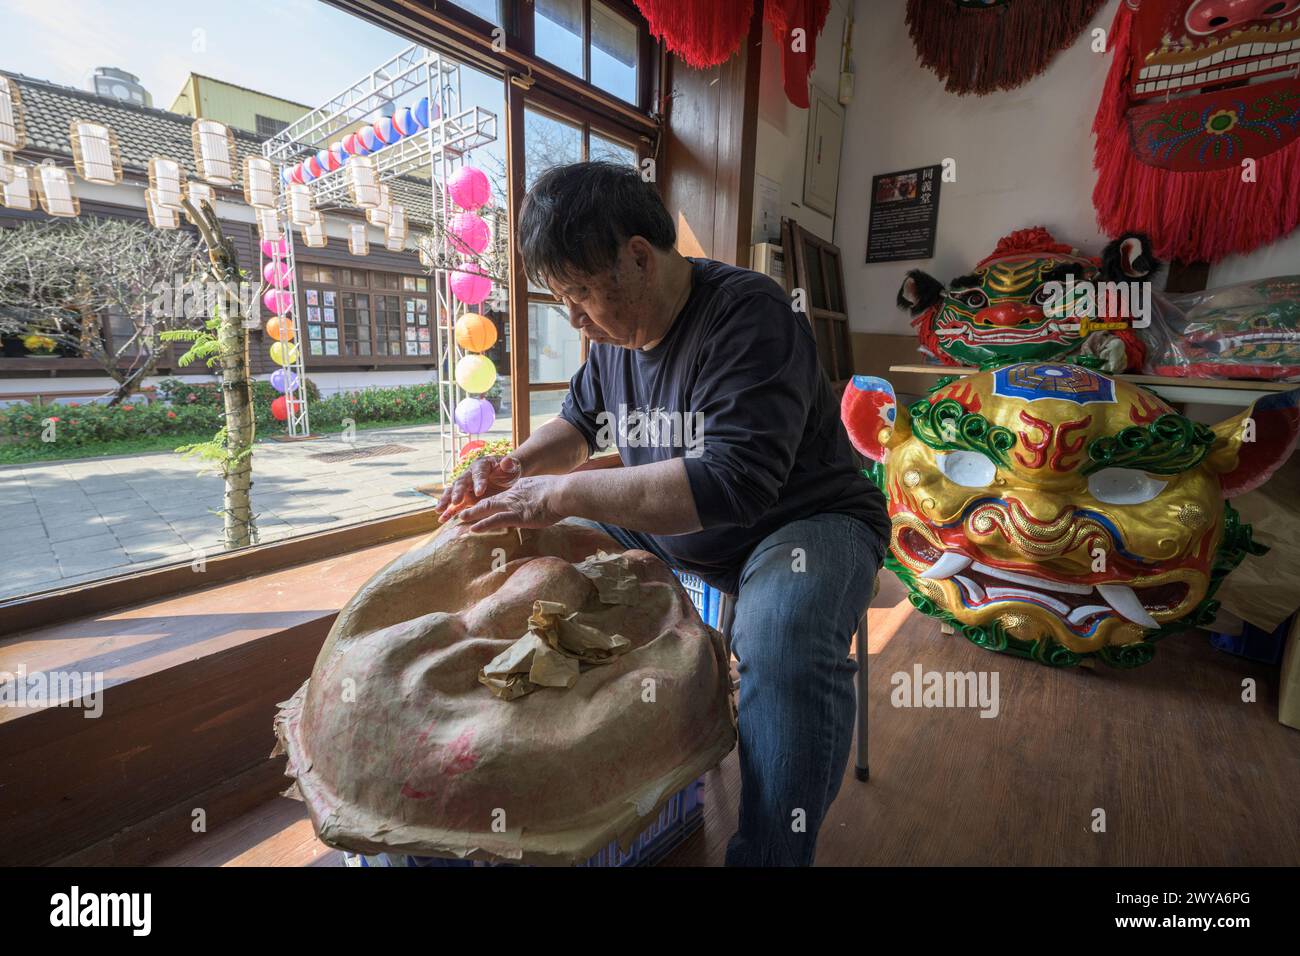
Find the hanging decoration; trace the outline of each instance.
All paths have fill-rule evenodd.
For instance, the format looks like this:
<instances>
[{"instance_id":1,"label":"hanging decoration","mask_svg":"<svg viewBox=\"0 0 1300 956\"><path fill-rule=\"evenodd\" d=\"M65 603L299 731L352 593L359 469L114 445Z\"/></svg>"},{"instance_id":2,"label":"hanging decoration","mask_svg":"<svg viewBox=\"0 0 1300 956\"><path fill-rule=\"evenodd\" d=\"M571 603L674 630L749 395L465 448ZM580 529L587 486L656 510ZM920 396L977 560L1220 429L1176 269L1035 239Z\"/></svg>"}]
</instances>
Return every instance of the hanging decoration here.
<instances>
[{"instance_id":1,"label":"hanging decoration","mask_svg":"<svg viewBox=\"0 0 1300 956\"><path fill-rule=\"evenodd\" d=\"M190 180L186 186L186 200L197 210L201 210L205 202L215 210L216 196L215 189L208 184ZM194 217L185 209L185 218L195 225Z\"/></svg>"},{"instance_id":2,"label":"hanging decoration","mask_svg":"<svg viewBox=\"0 0 1300 956\"><path fill-rule=\"evenodd\" d=\"M487 317L475 312L467 312L456 320L454 328L455 341L463 349L470 352L485 352L494 346L498 336L495 324Z\"/></svg>"},{"instance_id":3,"label":"hanging decoration","mask_svg":"<svg viewBox=\"0 0 1300 956\"><path fill-rule=\"evenodd\" d=\"M1093 657L1115 667L1135 667L1151 660L1157 639L1210 623L1218 607L1213 595L1224 577L1248 555L1264 553L1224 499L1256 488L1287 460L1300 432L1300 390L1271 394L1212 428L1182 416L1152 391L1077 365L1033 362L1009 365L963 378L942 377L925 399L900 407L887 380L855 376L842 397L842 416L852 442L873 464L868 473L887 495L892 531L887 565L909 589L912 606L947 623L977 645L1056 666L1071 666Z\"/></svg>"},{"instance_id":4,"label":"hanging decoration","mask_svg":"<svg viewBox=\"0 0 1300 956\"><path fill-rule=\"evenodd\" d=\"M353 157L348 166L349 183L354 204L363 209L372 209L380 204L382 196L379 186L377 166L374 159L368 156Z\"/></svg>"},{"instance_id":5,"label":"hanging decoration","mask_svg":"<svg viewBox=\"0 0 1300 956\"><path fill-rule=\"evenodd\" d=\"M27 142L23 106L19 87L10 77L0 75L0 149L12 153L24 148Z\"/></svg>"},{"instance_id":6,"label":"hanging decoration","mask_svg":"<svg viewBox=\"0 0 1300 956\"><path fill-rule=\"evenodd\" d=\"M260 208L255 211L256 218L258 226L259 238L265 241L272 241L281 239L284 234L278 207L276 208Z\"/></svg>"},{"instance_id":7,"label":"hanging decoration","mask_svg":"<svg viewBox=\"0 0 1300 956\"><path fill-rule=\"evenodd\" d=\"M919 269L908 272L898 296L898 307L909 310L924 352L946 365L984 367L993 363L1032 360L1061 360L1084 353L1096 358L1105 372L1141 371L1145 352L1143 342L1131 326L1133 304L1140 304L1141 286L1160 269L1144 236L1128 235L1111 243L1097 259L1056 241L1042 226L1017 231L1001 239L993 253L978 263L972 272L952 280L947 286ZM1122 314L1109 315L1109 299L1101 300L1099 283L1123 283L1124 295L1115 297L1120 304L1129 304Z\"/></svg>"},{"instance_id":8,"label":"hanging decoration","mask_svg":"<svg viewBox=\"0 0 1300 956\"><path fill-rule=\"evenodd\" d=\"M0 150L0 185L7 184L13 182L15 174L14 172L15 166L12 155L1 147Z\"/></svg>"},{"instance_id":9,"label":"hanging decoration","mask_svg":"<svg viewBox=\"0 0 1300 956\"><path fill-rule=\"evenodd\" d=\"M1216 262L1230 255L1250 252L1291 232L1300 222L1300 53L1300 0L1248 3L1211 0L1123 0L1109 34L1112 61L1094 124L1098 178L1093 197L1100 226L1110 236L1132 228L1150 234L1159 257L1184 262Z\"/></svg>"},{"instance_id":10,"label":"hanging decoration","mask_svg":"<svg viewBox=\"0 0 1300 956\"><path fill-rule=\"evenodd\" d=\"M473 306L481 303L490 296L492 285L491 279L484 274L482 268L475 262L463 262L452 273L450 281L451 289L456 298L467 305Z\"/></svg>"},{"instance_id":11,"label":"hanging decoration","mask_svg":"<svg viewBox=\"0 0 1300 956\"><path fill-rule=\"evenodd\" d=\"M959 95L982 95L1015 89L1044 72L1055 54L1073 44L1106 0L907 0L907 25L920 62L944 80L946 90Z\"/></svg>"},{"instance_id":12,"label":"hanging decoration","mask_svg":"<svg viewBox=\"0 0 1300 956\"><path fill-rule=\"evenodd\" d=\"M34 211L37 205L33 180L32 167L15 163L12 179L3 185L3 204L6 208L18 211Z\"/></svg>"},{"instance_id":13,"label":"hanging decoration","mask_svg":"<svg viewBox=\"0 0 1300 956\"><path fill-rule=\"evenodd\" d=\"M175 207L165 205L158 201L156 191L152 188L146 188L145 193L146 212L148 220L153 227L158 229L171 230L179 228L180 222L180 214Z\"/></svg>"},{"instance_id":14,"label":"hanging decoration","mask_svg":"<svg viewBox=\"0 0 1300 956\"><path fill-rule=\"evenodd\" d=\"M748 31L753 11L753 0L656 0L635 0L636 5L646 19L651 35L663 42L668 51L693 68L704 69L720 65L735 53Z\"/></svg>"},{"instance_id":15,"label":"hanging decoration","mask_svg":"<svg viewBox=\"0 0 1300 956\"><path fill-rule=\"evenodd\" d=\"M116 185L122 181L123 173L118 142L115 132L103 125L83 120L74 119L69 122L69 135L75 167L79 176L88 183L107 186Z\"/></svg>"},{"instance_id":16,"label":"hanging decoration","mask_svg":"<svg viewBox=\"0 0 1300 956\"><path fill-rule=\"evenodd\" d=\"M216 186L233 186L236 174L236 146L233 132L224 124L212 120L199 118L192 123L192 142L196 168L201 178Z\"/></svg>"},{"instance_id":17,"label":"hanging decoration","mask_svg":"<svg viewBox=\"0 0 1300 956\"><path fill-rule=\"evenodd\" d=\"M243 168L243 190L245 202L256 209L274 209L277 204L276 185L276 174L273 166L267 158L257 155L250 155L245 158Z\"/></svg>"},{"instance_id":18,"label":"hanging decoration","mask_svg":"<svg viewBox=\"0 0 1300 956\"><path fill-rule=\"evenodd\" d=\"M153 156L148 164L148 182L157 202L160 206L178 211L182 208L183 188L183 175L180 165L176 161L160 156Z\"/></svg>"},{"instance_id":19,"label":"hanging decoration","mask_svg":"<svg viewBox=\"0 0 1300 956\"><path fill-rule=\"evenodd\" d=\"M323 248L327 246L328 239L322 214L315 211L312 221L300 228L304 244L309 248Z\"/></svg>"},{"instance_id":20,"label":"hanging decoration","mask_svg":"<svg viewBox=\"0 0 1300 956\"><path fill-rule=\"evenodd\" d=\"M490 241L490 232L486 221L474 212L459 212L451 217L449 228L451 244L456 251L467 255L484 253Z\"/></svg>"},{"instance_id":21,"label":"hanging decoration","mask_svg":"<svg viewBox=\"0 0 1300 956\"><path fill-rule=\"evenodd\" d=\"M483 393L489 390L496 381L497 373L493 362L486 356L472 353L460 357L456 364L456 381L466 393Z\"/></svg>"},{"instance_id":22,"label":"hanging decoration","mask_svg":"<svg viewBox=\"0 0 1300 956\"><path fill-rule=\"evenodd\" d=\"M424 97L413 107L408 106L336 141L301 162L282 168L281 178L284 185L309 183L340 168L351 167L358 158L367 157L428 127L430 122L430 106L428 97ZM435 121L441 115L436 103L432 109L432 117ZM378 168L372 159L371 165Z\"/></svg>"},{"instance_id":23,"label":"hanging decoration","mask_svg":"<svg viewBox=\"0 0 1300 956\"><path fill-rule=\"evenodd\" d=\"M464 434L472 436L485 433L491 429L495 422L495 411L491 403L485 399L471 396L463 399L455 406L454 417L457 425Z\"/></svg>"},{"instance_id":24,"label":"hanging decoration","mask_svg":"<svg viewBox=\"0 0 1300 956\"><path fill-rule=\"evenodd\" d=\"M810 75L815 66L816 41L825 24L830 8L830 0L765 0L764 15L781 52L784 89L788 100L801 109L809 108L808 84Z\"/></svg>"},{"instance_id":25,"label":"hanging decoration","mask_svg":"<svg viewBox=\"0 0 1300 956\"><path fill-rule=\"evenodd\" d=\"M314 222L317 214L314 208L313 203L311 188L305 184L291 183L288 188L289 198L289 215L290 221L293 225L301 228L309 225Z\"/></svg>"},{"instance_id":26,"label":"hanging decoration","mask_svg":"<svg viewBox=\"0 0 1300 956\"><path fill-rule=\"evenodd\" d=\"M491 199L491 186L486 174L476 167L464 166L451 176L447 184L447 190L453 201L462 209L468 211L478 210Z\"/></svg>"},{"instance_id":27,"label":"hanging decoration","mask_svg":"<svg viewBox=\"0 0 1300 956\"><path fill-rule=\"evenodd\" d=\"M351 255L361 257L369 256L369 244L368 227L363 223L351 223L349 227L349 250Z\"/></svg>"},{"instance_id":28,"label":"hanging decoration","mask_svg":"<svg viewBox=\"0 0 1300 956\"><path fill-rule=\"evenodd\" d=\"M80 210L72 179L67 169L56 165L51 161L47 161L35 168L36 190L42 211L52 217L70 218L78 215Z\"/></svg>"},{"instance_id":29,"label":"hanging decoration","mask_svg":"<svg viewBox=\"0 0 1300 956\"><path fill-rule=\"evenodd\" d=\"M385 240L385 246L388 251L399 252L404 251L408 232L408 227L405 209L399 204L394 204L389 207L389 221L386 229Z\"/></svg>"}]
</instances>

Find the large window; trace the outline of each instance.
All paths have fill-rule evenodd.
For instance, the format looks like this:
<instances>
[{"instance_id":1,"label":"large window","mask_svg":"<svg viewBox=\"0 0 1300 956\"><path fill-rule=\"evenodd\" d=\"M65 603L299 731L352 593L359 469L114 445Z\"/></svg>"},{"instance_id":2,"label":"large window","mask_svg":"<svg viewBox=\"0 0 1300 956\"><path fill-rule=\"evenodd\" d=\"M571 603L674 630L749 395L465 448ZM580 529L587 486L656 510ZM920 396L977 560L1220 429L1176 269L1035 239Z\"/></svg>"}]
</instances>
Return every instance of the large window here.
<instances>
[{"instance_id":1,"label":"large window","mask_svg":"<svg viewBox=\"0 0 1300 956\"><path fill-rule=\"evenodd\" d=\"M299 266L303 281L302 311L307 327L308 357L378 357L433 360L434 335L430 317L432 304L428 277L303 264Z\"/></svg>"},{"instance_id":2,"label":"large window","mask_svg":"<svg viewBox=\"0 0 1300 956\"><path fill-rule=\"evenodd\" d=\"M638 102L639 56L640 38L637 24L600 0L533 0L534 51L537 56L589 82L595 87L630 103Z\"/></svg>"}]
</instances>

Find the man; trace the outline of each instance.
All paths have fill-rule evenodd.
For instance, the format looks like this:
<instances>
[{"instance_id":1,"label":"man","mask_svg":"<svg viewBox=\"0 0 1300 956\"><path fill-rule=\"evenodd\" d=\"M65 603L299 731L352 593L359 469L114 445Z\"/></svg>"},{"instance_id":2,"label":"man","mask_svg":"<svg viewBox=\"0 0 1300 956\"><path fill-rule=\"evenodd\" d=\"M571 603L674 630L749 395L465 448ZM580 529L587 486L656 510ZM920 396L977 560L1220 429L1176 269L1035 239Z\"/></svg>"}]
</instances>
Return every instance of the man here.
<instances>
[{"instance_id":1,"label":"man","mask_svg":"<svg viewBox=\"0 0 1300 956\"><path fill-rule=\"evenodd\" d=\"M601 162L554 167L539 178L524 201L516 234L530 279L550 288L591 343L589 358L573 377L560 416L542 426L509 457L480 459L438 501L444 519L457 511L476 530L547 526L569 516L595 522L626 547L642 548L738 597L730 637L739 666L739 745L742 786L738 829L727 847L727 865L808 865L813 862L816 834L842 780L854 730L856 665L849 654L852 635L869 598L889 530L882 495L859 473L806 317L794 313L785 292L766 276L717 262L683 257L675 251L675 227L656 190L633 169ZM573 472L604 442L617 445L624 468Z\"/></svg>"}]
</instances>

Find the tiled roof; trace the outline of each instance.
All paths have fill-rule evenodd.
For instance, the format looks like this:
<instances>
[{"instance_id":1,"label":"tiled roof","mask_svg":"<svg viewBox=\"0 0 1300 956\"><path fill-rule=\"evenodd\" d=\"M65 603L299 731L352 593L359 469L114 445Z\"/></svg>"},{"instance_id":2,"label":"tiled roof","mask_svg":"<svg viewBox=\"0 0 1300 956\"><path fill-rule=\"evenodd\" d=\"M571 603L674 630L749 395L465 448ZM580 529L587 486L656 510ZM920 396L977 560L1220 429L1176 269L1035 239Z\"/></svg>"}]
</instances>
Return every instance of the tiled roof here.
<instances>
[{"instance_id":1,"label":"tiled roof","mask_svg":"<svg viewBox=\"0 0 1300 956\"><path fill-rule=\"evenodd\" d=\"M139 106L74 88L1 70L20 87L28 141L26 150L71 158L70 123L74 118L96 122L112 129L118 139L124 170L142 178L147 176L148 162L156 155L176 160L189 176L198 178L193 158L192 131L193 117L156 108ZM411 223L426 225L432 221L432 200L428 180L403 177L390 183L391 198L403 206ZM242 176L242 158L250 153L259 153L263 139L243 130L232 128Z\"/></svg>"}]
</instances>

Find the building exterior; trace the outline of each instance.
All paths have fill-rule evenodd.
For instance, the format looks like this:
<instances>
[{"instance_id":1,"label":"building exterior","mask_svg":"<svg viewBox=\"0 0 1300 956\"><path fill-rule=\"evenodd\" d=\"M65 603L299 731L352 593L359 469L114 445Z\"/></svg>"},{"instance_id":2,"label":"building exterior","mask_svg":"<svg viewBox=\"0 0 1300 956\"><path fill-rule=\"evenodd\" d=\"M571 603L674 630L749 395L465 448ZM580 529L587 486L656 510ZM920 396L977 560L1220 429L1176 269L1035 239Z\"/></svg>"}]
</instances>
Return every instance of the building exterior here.
<instances>
[{"instance_id":1,"label":"building exterior","mask_svg":"<svg viewBox=\"0 0 1300 956\"><path fill-rule=\"evenodd\" d=\"M238 129L253 133L262 139L275 135L304 114L310 111L310 107L200 74L191 72L169 108L171 112L192 117L213 119Z\"/></svg>"},{"instance_id":2,"label":"building exterior","mask_svg":"<svg viewBox=\"0 0 1300 956\"><path fill-rule=\"evenodd\" d=\"M349 253L348 226L365 220L356 208L329 209L326 216L328 243L325 248L307 248L295 232L302 328L299 335L308 376L324 394L345 390L437 381L434 326L436 303L431 280L414 250L414 234L428 230L433 217L429 179L404 178L390 184L392 199L405 207L412 232L406 252L386 251L382 230L369 226L370 252L364 258ZM196 179L191 138L192 115L156 109L20 75L6 74L18 85L23 102L28 142L15 161L34 164L49 160L71 167L70 120L89 119L116 131L125 175L118 186L97 186L76 180L82 215L146 221L147 164L154 155L178 160L188 176ZM0 363L0 403L33 398L79 400L107 392L108 379L97 362L70 354L47 360L25 355L20 336L5 336ZM232 127L239 157L258 151L266 136L240 127L236 116L281 120L299 105L193 75L176 102L183 108L187 94L205 116L209 103ZM241 267L256 276L261 264L253 210L244 203L241 182L231 188L216 188L216 210L226 235L233 241ZM269 357L270 340L259 330L250 332L250 359L255 377L266 378L275 369ZM183 349L170 347L153 378L196 374L175 364ZM509 369L504 316L495 316L501 334L491 356L500 369ZM46 218L43 213L0 208L0 229L27 220ZM128 332L106 315L101 332L110 342ZM499 215L495 223L495 242L505 242L506 231ZM279 104L273 117L261 112Z\"/></svg>"}]
</instances>

